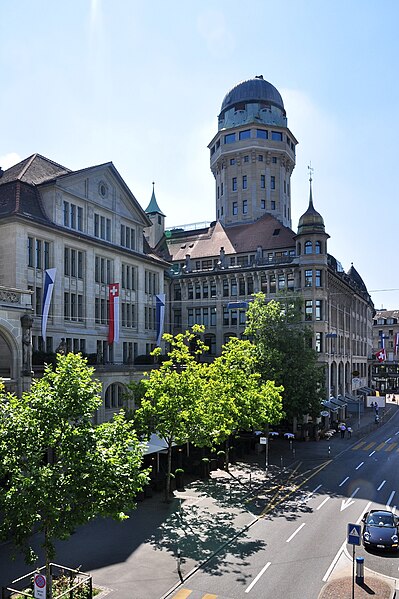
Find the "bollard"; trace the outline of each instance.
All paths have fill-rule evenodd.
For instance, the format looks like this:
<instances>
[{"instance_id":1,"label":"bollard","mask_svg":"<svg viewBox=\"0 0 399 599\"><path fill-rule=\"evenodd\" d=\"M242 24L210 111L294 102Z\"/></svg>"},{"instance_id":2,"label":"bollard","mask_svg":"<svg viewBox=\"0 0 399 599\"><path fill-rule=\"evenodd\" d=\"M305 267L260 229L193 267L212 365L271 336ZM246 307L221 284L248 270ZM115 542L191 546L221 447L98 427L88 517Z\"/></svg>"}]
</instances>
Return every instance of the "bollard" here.
<instances>
[{"instance_id":1,"label":"bollard","mask_svg":"<svg viewBox=\"0 0 399 599\"><path fill-rule=\"evenodd\" d=\"M365 584L364 583L364 558L362 557L356 557L356 584L361 585Z\"/></svg>"}]
</instances>

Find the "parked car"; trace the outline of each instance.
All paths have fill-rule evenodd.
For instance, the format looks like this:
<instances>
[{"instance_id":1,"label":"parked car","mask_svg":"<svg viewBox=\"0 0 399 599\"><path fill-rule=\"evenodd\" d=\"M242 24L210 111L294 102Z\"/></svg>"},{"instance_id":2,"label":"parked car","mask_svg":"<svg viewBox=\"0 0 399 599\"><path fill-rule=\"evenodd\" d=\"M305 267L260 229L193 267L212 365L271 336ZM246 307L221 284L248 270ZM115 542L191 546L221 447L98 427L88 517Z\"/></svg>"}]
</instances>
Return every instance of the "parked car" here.
<instances>
[{"instance_id":1,"label":"parked car","mask_svg":"<svg viewBox=\"0 0 399 599\"><path fill-rule=\"evenodd\" d=\"M391 511L385 510L371 510L370 512L366 512L362 520L363 524L363 531L362 536L363 540L363 544L366 549L397 550L399 549L398 527L399 521L398 517L394 515Z\"/></svg>"}]
</instances>

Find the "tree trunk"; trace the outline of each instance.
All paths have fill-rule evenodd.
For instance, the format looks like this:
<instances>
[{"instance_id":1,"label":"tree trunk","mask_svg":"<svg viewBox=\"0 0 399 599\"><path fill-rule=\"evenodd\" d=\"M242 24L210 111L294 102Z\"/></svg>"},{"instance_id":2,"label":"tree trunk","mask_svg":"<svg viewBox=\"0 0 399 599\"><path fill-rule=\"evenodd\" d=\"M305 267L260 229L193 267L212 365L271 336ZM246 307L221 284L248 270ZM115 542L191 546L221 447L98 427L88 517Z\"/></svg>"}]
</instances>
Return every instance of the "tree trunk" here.
<instances>
[{"instance_id":1,"label":"tree trunk","mask_svg":"<svg viewBox=\"0 0 399 599\"><path fill-rule=\"evenodd\" d=\"M229 453L230 437L228 437L225 442L225 469L227 473L229 470Z\"/></svg>"},{"instance_id":2,"label":"tree trunk","mask_svg":"<svg viewBox=\"0 0 399 599\"><path fill-rule=\"evenodd\" d=\"M50 562L50 548L49 546L50 542L48 532L48 527L46 523L44 530L45 540L45 565L46 585L47 591L46 595L47 599L52 599L52 580Z\"/></svg>"},{"instance_id":3,"label":"tree trunk","mask_svg":"<svg viewBox=\"0 0 399 599\"><path fill-rule=\"evenodd\" d=\"M172 453L172 442L170 442L168 446L167 463L167 473L165 489L165 501L168 502L170 501L171 475Z\"/></svg>"}]
</instances>

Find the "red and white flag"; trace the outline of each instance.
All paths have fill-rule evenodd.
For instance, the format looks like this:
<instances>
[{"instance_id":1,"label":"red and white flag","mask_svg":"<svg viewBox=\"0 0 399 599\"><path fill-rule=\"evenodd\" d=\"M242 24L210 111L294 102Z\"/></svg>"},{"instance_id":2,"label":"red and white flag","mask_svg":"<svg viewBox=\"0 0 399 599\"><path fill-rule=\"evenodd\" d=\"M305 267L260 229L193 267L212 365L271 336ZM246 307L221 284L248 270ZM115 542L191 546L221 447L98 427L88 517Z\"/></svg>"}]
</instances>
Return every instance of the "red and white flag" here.
<instances>
[{"instance_id":1,"label":"red and white flag","mask_svg":"<svg viewBox=\"0 0 399 599\"><path fill-rule=\"evenodd\" d=\"M108 341L109 345L119 342L119 283L114 283L109 285L109 324Z\"/></svg>"},{"instance_id":2,"label":"red and white flag","mask_svg":"<svg viewBox=\"0 0 399 599\"><path fill-rule=\"evenodd\" d=\"M382 362L386 360L386 352L385 348L382 348L378 350L375 355L376 359L380 362Z\"/></svg>"}]
</instances>

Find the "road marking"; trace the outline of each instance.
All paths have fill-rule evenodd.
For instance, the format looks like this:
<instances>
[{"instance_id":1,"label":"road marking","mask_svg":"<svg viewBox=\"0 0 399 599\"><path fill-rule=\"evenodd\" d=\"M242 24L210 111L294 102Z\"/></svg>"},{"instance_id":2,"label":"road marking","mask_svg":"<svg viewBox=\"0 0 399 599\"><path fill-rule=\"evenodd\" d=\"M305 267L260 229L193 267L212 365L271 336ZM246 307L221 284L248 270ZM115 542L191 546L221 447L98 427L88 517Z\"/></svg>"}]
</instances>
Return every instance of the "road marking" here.
<instances>
[{"instance_id":1,"label":"road marking","mask_svg":"<svg viewBox=\"0 0 399 599\"><path fill-rule=\"evenodd\" d=\"M389 498L387 503L386 505L387 509L389 507L392 500L395 494L395 491L392 491Z\"/></svg>"},{"instance_id":2,"label":"road marking","mask_svg":"<svg viewBox=\"0 0 399 599\"><path fill-rule=\"evenodd\" d=\"M354 503L353 499L360 489L359 487L357 488L356 488L350 497L346 500L342 500L341 507L340 511L342 511Z\"/></svg>"},{"instance_id":3,"label":"road marking","mask_svg":"<svg viewBox=\"0 0 399 599\"><path fill-rule=\"evenodd\" d=\"M349 478L349 476L347 476L339 485L339 487L343 486L343 485Z\"/></svg>"},{"instance_id":4,"label":"road marking","mask_svg":"<svg viewBox=\"0 0 399 599\"><path fill-rule=\"evenodd\" d=\"M302 503L306 503L311 499L312 499L315 493L320 489L322 485L320 483L315 489L307 494L302 502Z\"/></svg>"},{"instance_id":5,"label":"road marking","mask_svg":"<svg viewBox=\"0 0 399 599\"><path fill-rule=\"evenodd\" d=\"M302 523L298 528L286 541L287 543L291 541L300 530L304 527L306 523Z\"/></svg>"},{"instance_id":6,"label":"road marking","mask_svg":"<svg viewBox=\"0 0 399 599\"><path fill-rule=\"evenodd\" d=\"M375 455L375 451L372 451L369 455L370 458L374 453Z\"/></svg>"},{"instance_id":7,"label":"road marking","mask_svg":"<svg viewBox=\"0 0 399 599\"><path fill-rule=\"evenodd\" d=\"M374 442L372 442L370 443L363 448L366 451L370 449L377 443Z\"/></svg>"},{"instance_id":8,"label":"road marking","mask_svg":"<svg viewBox=\"0 0 399 599\"><path fill-rule=\"evenodd\" d=\"M217 599L218 596L214 594L206 593L208 594L206 594L201 598L204 599Z\"/></svg>"},{"instance_id":9,"label":"road marking","mask_svg":"<svg viewBox=\"0 0 399 599\"><path fill-rule=\"evenodd\" d=\"M181 589L181 590L176 593L178 594L173 595L172 599L186 599L192 592L192 590L185 589Z\"/></svg>"},{"instance_id":10,"label":"road marking","mask_svg":"<svg viewBox=\"0 0 399 599\"><path fill-rule=\"evenodd\" d=\"M397 443L393 443L389 445L385 448L386 453L387 452L392 451L397 445Z\"/></svg>"},{"instance_id":11,"label":"road marking","mask_svg":"<svg viewBox=\"0 0 399 599\"><path fill-rule=\"evenodd\" d=\"M316 509L317 510L321 509L321 508L329 499L329 497L326 497L322 502Z\"/></svg>"},{"instance_id":12,"label":"road marking","mask_svg":"<svg viewBox=\"0 0 399 599\"><path fill-rule=\"evenodd\" d=\"M361 462L356 468L357 471L364 463L365 462Z\"/></svg>"},{"instance_id":13,"label":"road marking","mask_svg":"<svg viewBox=\"0 0 399 599\"><path fill-rule=\"evenodd\" d=\"M386 442L384 442L380 443L376 448L376 451L379 451L384 447L385 443Z\"/></svg>"},{"instance_id":14,"label":"road marking","mask_svg":"<svg viewBox=\"0 0 399 599\"><path fill-rule=\"evenodd\" d=\"M249 593L253 587L264 573L271 564L271 562L268 562L262 569L256 577L252 582L247 588L245 591L245 593Z\"/></svg>"},{"instance_id":15,"label":"road marking","mask_svg":"<svg viewBox=\"0 0 399 599\"><path fill-rule=\"evenodd\" d=\"M312 494L317 492L321 487L323 485L319 484L312 492Z\"/></svg>"},{"instance_id":16,"label":"road marking","mask_svg":"<svg viewBox=\"0 0 399 599\"><path fill-rule=\"evenodd\" d=\"M393 438L391 437L389 438L384 442L387 443Z\"/></svg>"},{"instance_id":17,"label":"road marking","mask_svg":"<svg viewBox=\"0 0 399 599\"><path fill-rule=\"evenodd\" d=\"M365 443L365 441L363 441L359 443L354 447L351 449L356 450L362 447Z\"/></svg>"},{"instance_id":18,"label":"road marking","mask_svg":"<svg viewBox=\"0 0 399 599\"><path fill-rule=\"evenodd\" d=\"M347 540L345 540L339 549L337 553L332 561L323 578L322 581L325 582L327 581L337 562L341 554L344 550L347 542ZM360 523L364 514L369 508L371 506L371 502L369 502L357 521L356 524Z\"/></svg>"},{"instance_id":19,"label":"road marking","mask_svg":"<svg viewBox=\"0 0 399 599\"><path fill-rule=\"evenodd\" d=\"M399 435L399 431L398 430L395 434L396 435L394 436Z\"/></svg>"},{"instance_id":20,"label":"road marking","mask_svg":"<svg viewBox=\"0 0 399 599\"><path fill-rule=\"evenodd\" d=\"M377 489L377 491L380 491L386 482L386 480L384 480Z\"/></svg>"}]
</instances>

